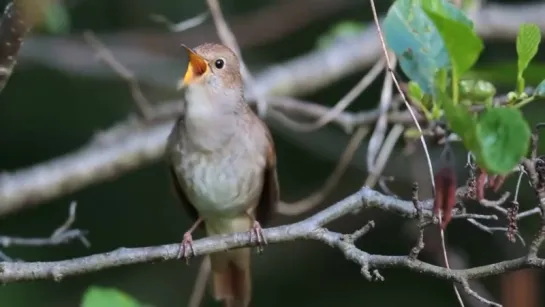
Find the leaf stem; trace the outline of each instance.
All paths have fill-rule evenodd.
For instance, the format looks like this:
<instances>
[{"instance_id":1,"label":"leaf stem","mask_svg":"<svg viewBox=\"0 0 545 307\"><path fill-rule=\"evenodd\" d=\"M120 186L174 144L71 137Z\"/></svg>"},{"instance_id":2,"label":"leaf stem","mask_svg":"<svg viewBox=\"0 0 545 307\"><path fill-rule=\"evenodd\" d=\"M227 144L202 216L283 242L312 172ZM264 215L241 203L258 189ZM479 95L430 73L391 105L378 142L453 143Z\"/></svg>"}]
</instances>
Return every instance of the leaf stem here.
<instances>
[{"instance_id":1,"label":"leaf stem","mask_svg":"<svg viewBox=\"0 0 545 307\"><path fill-rule=\"evenodd\" d=\"M433 116L431 112L427 109L421 100L414 99L410 100L423 112L427 120L433 120Z\"/></svg>"},{"instance_id":2,"label":"leaf stem","mask_svg":"<svg viewBox=\"0 0 545 307\"><path fill-rule=\"evenodd\" d=\"M535 96L531 96L525 99L524 99L514 106L514 107L519 109L531 102L535 100L536 98Z\"/></svg>"},{"instance_id":3,"label":"leaf stem","mask_svg":"<svg viewBox=\"0 0 545 307\"><path fill-rule=\"evenodd\" d=\"M520 72L519 74L518 72L517 79L517 92L519 95L523 93L524 91L525 84L525 80Z\"/></svg>"}]
</instances>

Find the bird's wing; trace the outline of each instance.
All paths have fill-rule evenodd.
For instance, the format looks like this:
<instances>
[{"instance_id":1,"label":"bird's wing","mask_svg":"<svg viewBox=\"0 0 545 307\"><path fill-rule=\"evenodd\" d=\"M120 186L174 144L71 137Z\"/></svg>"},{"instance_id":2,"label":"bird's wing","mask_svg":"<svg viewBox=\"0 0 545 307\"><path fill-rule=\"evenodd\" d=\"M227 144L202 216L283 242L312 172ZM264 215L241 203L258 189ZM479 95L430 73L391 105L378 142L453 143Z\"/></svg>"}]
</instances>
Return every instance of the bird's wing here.
<instances>
[{"instance_id":1,"label":"bird's wing","mask_svg":"<svg viewBox=\"0 0 545 307\"><path fill-rule=\"evenodd\" d=\"M172 165L169 165L169 171L171 176L173 188L176 195L178 199L181 203L184 209L193 221L197 220L199 216L197 211L193 204L189 200L179 181L175 171Z\"/></svg>"},{"instance_id":2,"label":"bird's wing","mask_svg":"<svg viewBox=\"0 0 545 307\"><path fill-rule=\"evenodd\" d=\"M266 125L256 116L257 121L262 125L269 141L265 151L266 163L265 169L263 175L264 176L262 192L255 212L257 221L264 225L270 220L271 214L277 211L277 207L279 200L279 186L277 177L276 158L276 153L274 143L270 132Z\"/></svg>"},{"instance_id":3,"label":"bird's wing","mask_svg":"<svg viewBox=\"0 0 545 307\"><path fill-rule=\"evenodd\" d=\"M196 221L199 217L196 209L187 196L177 175L174 167L171 155L176 155L170 147L176 144L183 147L182 140L178 136L178 134L176 133L183 123L183 117L180 117L177 121L171 133L168 138L167 148L166 152L168 156L167 158L167 162L174 192L175 192L176 196L181 203L184 209L193 221Z\"/></svg>"}]
</instances>

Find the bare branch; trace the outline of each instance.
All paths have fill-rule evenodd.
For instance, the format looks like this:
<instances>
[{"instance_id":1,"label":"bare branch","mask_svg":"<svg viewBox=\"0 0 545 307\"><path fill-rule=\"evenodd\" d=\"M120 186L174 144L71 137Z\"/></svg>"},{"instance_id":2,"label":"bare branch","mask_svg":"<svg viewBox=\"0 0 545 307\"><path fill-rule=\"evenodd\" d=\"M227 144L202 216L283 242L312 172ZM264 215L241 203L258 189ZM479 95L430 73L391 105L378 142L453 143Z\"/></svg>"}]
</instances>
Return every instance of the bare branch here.
<instances>
[{"instance_id":1,"label":"bare branch","mask_svg":"<svg viewBox=\"0 0 545 307\"><path fill-rule=\"evenodd\" d=\"M87 42L97 53L97 57L110 67L122 78L126 81L130 89L133 100L136 105L138 115L144 120L150 121L155 115L154 109L143 93L133 73L115 59L113 55L96 37L92 32L89 31L84 33L84 37Z\"/></svg>"},{"instance_id":2,"label":"bare branch","mask_svg":"<svg viewBox=\"0 0 545 307\"><path fill-rule=\"evenodd\" d=\"M476 292L471 289L469 284L467 280L463 280L462 284L464 289L466 292L467 293L479 301L487 306L490 306L501 307L503 306L499 304L491 301L481 296Z\"/></svg>"},{"instance_id":3,"label":"bare branch","mask_svg":"<svg viewBox=\"0 0 545 307\"><path fill-rule=\"evenodd\" d=\"M149 17L153 21L164 25L170 30L168 31L177 32L182 32L198 26L205 22L209 16L209 12L206 11L195 16L175 24L168 20L165 16L157 14L153 14Z\"/></svg>"},{"instance_id":4,"label":"bare branch","mask_svg":"<svg viewBox=\"0 0 545 307\"><path fill-rule=\"evenodd\" d=\"M419 200L418 191L418 184L416 181L413 185L412 194L412 201L416 211L417 225L419 229L419 234L417 242L411 251L409 255L412 259L416 259L424 247L424 222L425 222L422 208Z\"/></svg>"},{"instance_id":5,"label":"bare branch","mask_svg":"<svg viewBox=\"0 0 545 307\"><path fill-rule=\"evenodd\" d=\"M430 182L435 196L435 187L433 167L428 149L418 118L415 114L411 106L407 100L403 91L393 71L394 68L393 63L390 59L386 45L385 40L379 21L375 6L374 0L370 0L374 20L379 36L384 55L386 59L388 69L391 75L392 80L408 110L420 134L419 138L421 142L425 155L428 166L429 176ZM443 228L440 229L441 240L444 256L445 263L447 268L450 268L445 242ZM458 299L460 306L464 307L464 303L456 286L454 284L453 287L454 291Z\"/></svg>"},{"instance_id":6,"label":"bare branch","mask_svg":"<svg viewBox=\"0 0 545 307\"><path fill-rule=\"evenodd\" d=\"M368 147L367 164L368 170L376 176L380 176L381 170L377 173L376 161L379 150L384 140L386 133L388 121L387 119L387 115L390 109L392 103L393 89L393 82L392 75L386 71L385 75L378 109L380 115L376 122L374 131L370 138ZM396 61L395 55L391 54L392 65L395 65L391 69L395 69Z\"/></svg>"},{"instance_id":7,"label":"bare branch","mask_svg":"<svg viewBox=\"0 0 545 307\"><path fill-rule=\"evenodd\" d=\"M373 187L381 177L381 175L388 161L399 138L402 134L405 129L403 125L399 124L395 124L392 128L388 134L381 147L380 152L378 152L377 158L374 162L374 166L373 170L369 172L369 174L364 183L365 186Z\"/></svg>"},{"instance_id":8,"label":"bare branch","mask_svg":"<svg viewBox=\"0 0 545 307\"><path fill-rule=\"evenodd\" d=\"M7 247L16 245L19 246L32 246L36 247L43 246L53 246L71 242L77 239L81 241L87 248L91 245L85 236L87 231L76 229L70 229L75 221L77 202L71 202L69 209L69 214L67 220L53 232L51 236L43 238L28 238L9 236L0 236L0 245L3 247Z\"/></svg>"},{"instance_id":9,"label":"bare branch","mask_svg":"<svg viewBox=\"0 0 545 307\"><path fill-rule=\"evenodd\" d=\"M385 59L381 59L371 68L367 74L363 76L357 84L347 93L325 114L312 123L297 123L290 125L290 128L299 132L311 132L324 126L339 116L347 108L354 102L356 98L362 94L376 79L386 65ZM391 103L390 99L387 103Z\"/></svg>"},{"instance_id":10,"label":"bare branch","mask_svg":"<svg viewBox=\"0 0 545 307\"><path fill-rule=\"evenodd\" d=\"M411 201L406 201L384 195L365 187L355 193L320 212L302 221L293 224L264 229L264 234L270 244L304 239L320 241L332 247L339 249L346 258L362 267L362 272L367 272L369 276L378 276L373 270L385 268L405 268L412 271L463 284L468 280L481 278L527 267L545 268L545 259L523 257L498 263L460 270L453 270L431 264L406 256L373 255L359 249L349 240L345 240L346 235L328 230L323 226L358 209L377 208L409 218L416 218L416 211ZM110 252L67 260L46 262L0 262L0 281L6 283L30 280L51 279L58 281L68 277L126 265L176 259L179 247L179 243L141 248L121 248ZM193 242L196 255L203 255L251 245L248 232L202 238ZM424 217L431 218L431 208L428 201L423 201L422 205ZM364 229L369 230L371 225ZM361 230L355 233L365 232Z\"/></svg>"}]
</instances>

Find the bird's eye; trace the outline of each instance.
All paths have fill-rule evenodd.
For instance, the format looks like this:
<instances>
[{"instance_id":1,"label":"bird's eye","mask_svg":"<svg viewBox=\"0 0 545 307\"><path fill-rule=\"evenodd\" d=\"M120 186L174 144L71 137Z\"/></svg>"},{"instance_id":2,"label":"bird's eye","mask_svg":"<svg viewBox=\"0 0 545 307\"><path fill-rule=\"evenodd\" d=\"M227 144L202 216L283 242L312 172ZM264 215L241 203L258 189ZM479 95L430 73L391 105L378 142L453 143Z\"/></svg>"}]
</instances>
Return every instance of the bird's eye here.
<instances>
[{"instance_id":1,"label":"bird's eye","mask_svg":"<svg viewBox=\"0 0 545 307\"><path fill-rule=\"evenodd\" d=\"M224 64L224 60L220 59L219 59L215 61L215 67L219 69L222 69L223 68L225 63Z\"/></svg>"}]
</instances>

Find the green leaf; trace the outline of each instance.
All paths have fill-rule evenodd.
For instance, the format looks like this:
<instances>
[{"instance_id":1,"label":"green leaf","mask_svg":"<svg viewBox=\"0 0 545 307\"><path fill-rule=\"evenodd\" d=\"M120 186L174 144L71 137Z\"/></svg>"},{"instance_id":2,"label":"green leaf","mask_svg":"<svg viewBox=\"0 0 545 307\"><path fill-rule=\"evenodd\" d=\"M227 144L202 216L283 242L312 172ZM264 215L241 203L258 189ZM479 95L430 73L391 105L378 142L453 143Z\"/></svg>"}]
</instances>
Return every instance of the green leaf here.
<instances>
[{"instance_id":1,"label":"green leaf","mask_svg":"<svg viewBox=\"0 0 545 307\"><path fill-rule=\"evenodd\" d=\"M423 98L424 94L422 90L417 83L413 81L409 81L408 86L408 96L413 100L420 100Z\"/></svg>"},{"instance_id":2,"label":"green leaf","mask_svg":"<svg viewBox=\"0 0 545 307\"><path fill-rule=\"evenodd\" d=\"M434 80L435 84L435 88L438 93L446 93L448 86L448 71L445 69L440 69L436 71L436 72Z\"/></svg>"},{"instance_id":3,"label":"green leaf","mask_svg":"<svg viewBox=\"0 0 545 307\"><path fill-rule=\"evenodd\" d=\"M482 41L473 30L472 27L464 23L450 18L425 8L424 10L428 16L433 22L444 42L452 63L457 74L460 76L466 72L475 64L484 48L484 45Z\"/></svg>"},{"instance_id":4,"label":"green leaf","mask_svg":"<svg viewBox=\"0 0 545 307\"><path fill-rule=\"evenodd\" d=\"M545 98L545 80L542 80L536 88L535 87L534 94L535 96L541 98Z\"/></svg>"},{"instance_id":5,"label":"green leaf","mask_svg":"<svg viewBox=\"0 0 545 307\"><path fill-rule=\"evenodd\" d=\"M490 108L485 111L478 120L476 128L476 139L480 146L480 153L475 155L478 164L482 167L486 169L488 173L503 175L509 173L520 161L527 154L529 146L531 133L530 127L519 110L512 108Z\"/></svg>"},{"instance_id":6,"label":"green leaf","mask_svg":"<svg viewBox=\"0 0 545 307\"><path fill-rule=\"evenodd\" d=\"M537 53L541 39L541 34L540 30L536 25L532 24L524 24L520 27L516 42L516 48L518 56L518 61L517 66L518 70L517 77L517 89L520 94L524 89L524 84L525 82L523 76L524 72L533 58L534 58Z\"/></svg>"},{"instance_id":7,"label":"green leaf","mask_svg":"<svg viewBox=\"0 0 545 307\"><path fill-rule=\"evenodd\" d=\"M127 294L119 290L111 288L96 287L92 287L88 288L84 295L81 307L104 307L106 306L111 307L142 307L143 305L133 298Z\"/></svg>"},{"instance_id":8,"label":"green leaf","mask_svg":"<svg viewBox=\"0 0 545 307\"><path fill-rule=\"evenodd\" d=\"M70 17L69 13L67 9L61 1L54 1L47 5L44 13L45 17L41 25L47 31L56 34L65 33L69 32L70 28Z\"/></svg>"},{"instance_id":9,"label":"green leaf","mask_svg":"<svg viewBox=\"0 0 545 307\"><path fill-rule=\"evenodd\" d=\"M425 10L434 12L443 16L446 18L452 19L460 22L466 25L471 28L473 28L473 22L465 14L465 13L449 1L425 0L421 0L421 7Z\"/></svg>"},{"instance_id":10,"label":"green leaf","mask_svg":"<svg viewBox=\"0 0 545 307\"><path fill-rule=\"evenodd\" d=\"M399 60L400 67L407 77L418 84L424 93L431 94L433 89L435 73L438 69L444 68L448 69L450 65L448 54L441 37L430 20L421 8L420 1L408 0L397 0L390 8L383 22L383 26L386 43L391 50L395 53Z\"/></svg>"},{"instance_id":11,"label":"green leaf","mask_svg":"<svg viewBox=\"0 0 545 307\"><path fill-rule=\"evenodd\" d=\"M451 98L447 96L443 91L438 98L441 102L447 121L451 130L457 134L462 139L463 143L467 150L471 151L474 155L478 155L480 151L479 143L476 142L475 137L476 123L474 115L467 110L467 107L461 104L454 104Z\"/></svg>"},{"instance_id":12,"label":"green leaf","mask_svg":"<svg viewBox=\"0 0 545 307\"><path fill-rule=\"evenodd\" d=\"M397 0L390 8L383 23L384 34L387 45L397 55L401 69L406 74L408 78L418 83L425 94L433 94L434 88L435 72L441 69L450 70L451 62L445 43L433 22L424 11L423 7L449 19L457 21L472 30L472 22L463 12L447 0Z\"/></svg>"}]
</instances>

